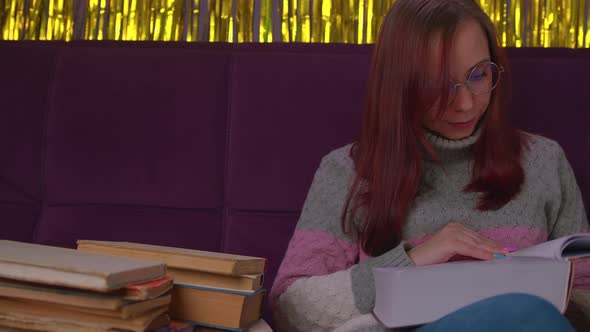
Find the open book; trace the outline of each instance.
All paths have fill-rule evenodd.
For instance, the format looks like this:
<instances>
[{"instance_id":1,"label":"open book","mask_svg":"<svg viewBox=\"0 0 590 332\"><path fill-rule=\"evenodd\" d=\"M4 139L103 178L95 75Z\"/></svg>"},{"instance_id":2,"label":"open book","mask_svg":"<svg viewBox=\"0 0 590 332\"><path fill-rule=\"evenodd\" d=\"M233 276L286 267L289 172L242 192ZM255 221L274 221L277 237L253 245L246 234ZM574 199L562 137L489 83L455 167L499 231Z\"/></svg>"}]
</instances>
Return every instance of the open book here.
<instances>
[{"instance_id":1,"label":"open book","mask_svg":"<svg viewBox=\"0 0 590 332\"><path fill-rule=\"evenodd\" d=\"M374 313L380 322L390 328L411 326L429 323L465 306L496 295L511 293L524 293L538 296L552 303L563 314L567 307L573 282L573 268L572 259L590 256L590 233L580 233L550 241L511 253L506 258L486 261L463 261L417 267L373 268L376 293Z\"/></svg>"}]
</instances>

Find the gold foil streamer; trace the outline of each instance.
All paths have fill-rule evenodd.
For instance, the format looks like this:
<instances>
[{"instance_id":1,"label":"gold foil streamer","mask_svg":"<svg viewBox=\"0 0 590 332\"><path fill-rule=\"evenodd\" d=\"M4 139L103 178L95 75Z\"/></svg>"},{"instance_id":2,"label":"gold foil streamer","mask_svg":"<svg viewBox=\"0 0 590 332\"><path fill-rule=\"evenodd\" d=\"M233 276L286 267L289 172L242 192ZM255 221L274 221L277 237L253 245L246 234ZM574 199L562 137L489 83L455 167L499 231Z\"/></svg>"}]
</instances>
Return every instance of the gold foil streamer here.
<instances>
[{"instance_id":1,"label":"gold foil streamer","mask_svg":"<svg viewBox=\"0 0 590 332\"><path fill-rule=\"evenodd\" d=\"M360 44L365 43L366 39L366 27L365 23L366 19L366 0L359 0L357 10L358 30L356 43Z\"/></svg>"},{"instance_id":2,"label":"gold foil streamer","mask_svg":"<svg viewBox=\"0 0 590 332\"><path fill-rule=\"evenodd\" d=\"M357 43L358 38L358 34L362 34L363 30L358 24L358 0L346 0L341 2L341 14L340 19L341 23L340 32L341 36L340 37L341 42L346 43Z\"/></svg>"},{"instance_id":3,"label":"gold foil streamer","mask_svg":"<svg viewBox=\"0 0 590 332\"><path fill-rule=\"evenodd\" d=\"M260 0L260 12L259 35L259 42L273 42L273 15L272 17L273 9L273 0Z\"/></svg>"},{"instance_id":4,"label":"gold foil streamer","mask_svg":"<svg viewBox=\"0 0 590 332\"><path fill-rule=\"evenodd\" d=\"M249 42L253 41L253 27L254 5L254 0L238 0L238 5L236 9L236 22L235 29L237 29L237 41L241 43L242 42Z\"/></svg>"},{"instance_id":5,"label":"gold foil streamer","mask_svg":"<svg viewBox=\"0 0 590 332\"><path fill-rule=\"evenodd\" d=\"M161 0L157 1L159 5L159 22L160 24L159 29L154 29L154 36L153 40L164 41L176 41L180 39L183 29L183 22L182 17L184 4L183 1L169 0Z\"/></svg>"},{"instance_id":6,"label":"gold foil streamer","mask_svg":"<svg viewBox=\"0 0 590 332\"><path fill-rule=\"evenodd\" d=\"M72 0L0 0L0 38L6 40L71 40L73 33L74 20Z\"/></svg>"},{"instance_id":7,"label":"gold foil streamer","mask_svg":"<svg viewBox=\"0 0 590 332\"><path fill-rule=\"evenodd\" d=\"M26 29L24 33L23 39L28 40L34 40L39 39L52 40L51 36L46 36L47 29L45 29L45 36L40 35L42 27L46 26L47 22L48 22L47 17L45 10L48 1L38 0L32 0L28 3L28 7L29 8L25 9L26 13ZM71 36L69 33L73 30L70 30L66 36L64 36L66 40L70 40ZM73 20L72 24L71 28L73 28Z\"/></svg>"},{"instance_id":8,"label":"gold foil streamer","mask_svg":"<svg viewBox=\"0 0 590 332\"><path fill-rule=\"evenodd\" d=\"M140 0L89 0L86 14L84 39L95 40L122 40L126 41L141 40L170 41L182 40L183 32L187 32L183 38L196 40L196 29L199 20L194 20L193 12L198 10L198 0L189 2L173 0L154 0L150 1ZM185 19L195 25L195 29L184 29Z\"/></svg>"},{"instance_id":9,"label":"gold foil streamer","mask_svg":"<svg viewBox=\"0 0 590 332\"><path fill-rule=\"evenodd\" d=\"M18 40L23 39L21 32L23 28L24 24L24 10L25 0L6 0L0 3L0 26L2 29L2 34L1 32L2 39L9 40Z\"/></svg>"},{"instance_id":10,"label":"gold foil streamer","mask_svg":"<svg viewBox=\"0 0 590 332\"><path fill-rule=\"evenodd\" d=\"M282 41L286 42L290 42L295 41L296 36L297 32L295 21L296 21L296 8L297 0L277 0L282 2L280 9L282 12L282 30Z\"/></svg>"},{"instance_id":11,"label":"gold foil streamer","mask_svg":"<svg viewBox=\"0 0 590 332\"><path fill-rule=\"evenodd\" d=\"M507 45L508 38L507 15L507 2L519 1L517 0L512 0L508 1L504 0L478 0L481 7L489 16L492 22L495 26L498 34L498 37L503 45Z\"/></svg>"},{"instance_id":12,"label":"gold foil streamer","mask_svg":"<svg viewBox=\"0 0 590 332\"><path fill-rule=\"evenodd\" d=\"M195 41L199 41L199 36L198 32L200 11L200 0L189 0L187 4L188 8L186 9L187 11L185 14L186 20L184 23L184 27L186 27L185 36L185 40L189 42Z\"/></svg>"},{"instance_id":13,"label":"gold foil streamer","mask_svg":"<svg viewBox=\"0 0 590 332\"><path fill-rule=\"evenodd\" d=\"M395 0L0 0L0 40L72 40L74 28L74 4L86 10L85 15L76 22L77 38L96 40L217 41L232 42L267 42L374 43L385 14ZM590 24L588 16L590 0L477 0L497 28L500 40L504 46L527 47L590 47Z\"/></svg>"},{"instance_id":14,"label":"gold foil streamer","mask_svg":"<svg viewBox=\"0 0 590 332\"><path fill-rule=\"evenodd\" d=\"M312 25L311 22L312 13L311 1L307 0L298 0L297 13L297 30L298 32L296 42L311 42Z\"/></svg>"},{"instance_id":15,"label":"gold foil streamer","mask_svg":"<svg viewBox=\"0 0 590 332\"><path fill-rule=\"evenodd\" d=\"M312 13L315 9L312 3L313 0L278 0L281 2L282 14L282 41L287 42L313 42L312 33ZM332 0L324 0L328 2Z\"/></svg>"},{"instance_id":16,"label":"gold foil streamer","mask_svg":"<svg viewBox=\"0 0 590 332\"><path fill-rule=\"evenodd\" d=\"M393 4L394 0L367 0L368 5L367 8L367 43L375 43L379 30L384 18L392 4Z\"/></svg>"},{"instance_id":17,"label":"gold foil streamer","mask_svg":"<svg viewBox=\"0 0 590 332\"><path fill-rule=\"evenodd\" d=\"M92 40L100 40L104 39L104 29L103 29L106 10L106 0L89 0L88 4L85 28L85 39Z\"/></svg>"},{"instance_id":18,"label":"gold foil streamer","mask_svg":"<svg viewBox=\"0 0 590 332\"><path fill-rule=\"evenodd\" d=\"M232 14L233 6L233 1L231 0L222 1L216 0L209 0L208 4L209 18L209 41L216 42L222 41L229 42L234 42L234 19Z\"/></svg>"},{"instance_id":19,"label":"gold foil streamer","mask_svg":"<svg viewBox=\"0 0 590 332\"><path fill-rule=\"evenodd\" d=\"M147 1L139 0L127 0L121 1L111 2L109 8L109 17L105 19L111 22L115 22L114 27L112 24L108 26L106 33L105 39L129 41L138 40L148 40L152 38L151 27L151 11ZM92 25L93 28L104 30L104 25L96 26ZM99 14L103 19L106 11L102 10ZM101 31L101 35L100 39L104 39ZM88 35L85 37L90 39ZM90 15L86 18L89 19Z\"/></svg>"},{"instance_id":20,"label":"gold foil streamer","mask_svg":"<svg viewBox=\"0 0 590 332\"><path fill-rule=\"evenodd\" d=\"M319 42L329 43L332 42L338 42L340 37L342 16L340 2L336 0L314 0L314 12L319 17L316 21L318 25L314 26L314 30L319 29Z\"/></svg>"}]
</instances>

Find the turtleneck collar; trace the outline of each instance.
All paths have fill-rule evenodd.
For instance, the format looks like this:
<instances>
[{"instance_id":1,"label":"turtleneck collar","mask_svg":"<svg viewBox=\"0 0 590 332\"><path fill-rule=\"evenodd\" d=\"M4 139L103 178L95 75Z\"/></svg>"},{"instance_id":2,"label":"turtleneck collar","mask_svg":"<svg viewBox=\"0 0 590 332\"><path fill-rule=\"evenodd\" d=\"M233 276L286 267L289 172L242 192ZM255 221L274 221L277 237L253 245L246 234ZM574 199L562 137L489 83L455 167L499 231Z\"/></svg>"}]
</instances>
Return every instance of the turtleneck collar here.
<instances>
[{"instance_id":1,"label":"turtleneck collar","mask_svg":"<svg viewBox=\"0 0 590 332\"><path fill-rule=\"evenodd\" d=\"M478 139L481 133L481 128L477 128L475 132L470 136L462 139L454 140L449 139L427 130L425 132L425 136L427 140L431 145L439 159L446 162L460 161L470 157L472 147ZM427 152L426 155L427 160L432 160L432 158Z\"/></svg>"}]
</instances>

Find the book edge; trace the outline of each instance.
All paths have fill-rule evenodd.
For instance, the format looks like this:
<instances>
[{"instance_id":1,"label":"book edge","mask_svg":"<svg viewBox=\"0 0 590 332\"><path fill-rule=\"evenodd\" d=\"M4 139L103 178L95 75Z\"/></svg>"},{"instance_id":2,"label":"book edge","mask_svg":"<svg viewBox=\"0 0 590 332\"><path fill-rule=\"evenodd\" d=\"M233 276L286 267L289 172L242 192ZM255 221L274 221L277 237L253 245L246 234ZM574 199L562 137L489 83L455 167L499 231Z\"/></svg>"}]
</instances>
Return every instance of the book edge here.
<instances>
[{"instance_id":1,"label":"book edge","mask_svg":"<svg viewBox=\"0 0 590 332\"><path fill-rule=\"evenodd\" d=\"M148 244L132 242L116 241L106 241L84 240L77 240L77 245L92 245L104 247L111 247L129 250L154 252L159 253L163 252L169 254L190 257L197 257L209 259L246 262L265 260L265 258L261 257L249 256L234 254L201 250L185 248L166 246ZM145 248L135 248L124 245L127 244L142 246L149 246ZM170 252L174 250L190 251L195 253L194 254L179 252ZM208 254L220 255L218 257L208 256Z\"/></svg>"}]
</instances>

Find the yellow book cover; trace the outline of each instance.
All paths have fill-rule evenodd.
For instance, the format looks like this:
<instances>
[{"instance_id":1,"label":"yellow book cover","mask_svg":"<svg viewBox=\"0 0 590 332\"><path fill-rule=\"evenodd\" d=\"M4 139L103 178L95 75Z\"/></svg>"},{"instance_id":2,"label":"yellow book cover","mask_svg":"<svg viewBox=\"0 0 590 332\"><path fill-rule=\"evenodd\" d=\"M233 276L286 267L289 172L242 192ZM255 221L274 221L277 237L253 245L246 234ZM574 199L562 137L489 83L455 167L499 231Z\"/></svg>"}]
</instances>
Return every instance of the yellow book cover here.
<instances>
[{"instance_id":1,"label":"yellow book cover","mask_svg":"<svg viewBox=\"0 0 590 332\"><path fill-rule=\"evenodd\" d=\"M265 290L261 289L254 292L247 292L229 291L193 285L174 284L172 295L172 301L170 305L170 314L172 319L222 327L233 329L243 329L248 327L261 318L261 314Z\"/></svg>"}]
</instances>

